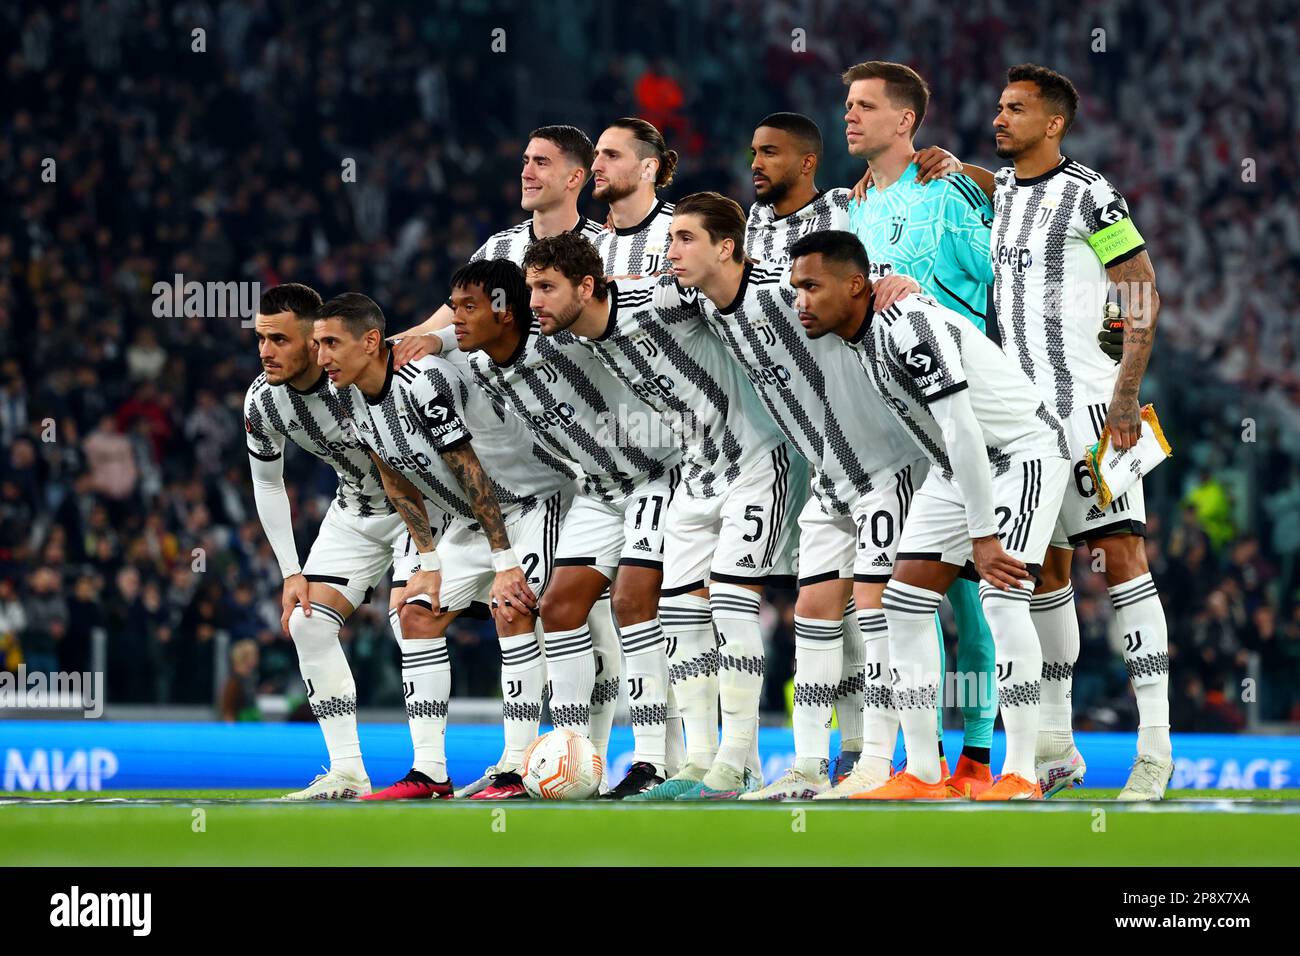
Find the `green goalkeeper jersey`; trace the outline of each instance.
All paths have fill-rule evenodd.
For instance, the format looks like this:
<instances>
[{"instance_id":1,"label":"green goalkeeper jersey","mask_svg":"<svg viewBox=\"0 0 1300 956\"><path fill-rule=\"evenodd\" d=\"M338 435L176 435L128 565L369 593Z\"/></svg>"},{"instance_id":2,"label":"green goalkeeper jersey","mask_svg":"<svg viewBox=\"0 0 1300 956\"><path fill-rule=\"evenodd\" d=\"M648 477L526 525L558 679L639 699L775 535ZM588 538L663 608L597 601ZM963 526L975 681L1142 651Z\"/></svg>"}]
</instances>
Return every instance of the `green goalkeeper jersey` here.
<instances>
[{"instance_id":1,"label":"green goalkeeper jersey","mask_svg":"<svg viewBox=\"0 0 1300 956\"><path fill-rule=\"evenodd\" d=\"M850 226L867 249L873 280L895 272L915 278L924 293L970 319L979 329L985 330L988 290L994 280L990 252L993 206L978 185L965 175L955 174L923 184L915 182L918 168L913 162L888 189L869 188L865 200L850 206Z\"/></svg>"}]
</instances>

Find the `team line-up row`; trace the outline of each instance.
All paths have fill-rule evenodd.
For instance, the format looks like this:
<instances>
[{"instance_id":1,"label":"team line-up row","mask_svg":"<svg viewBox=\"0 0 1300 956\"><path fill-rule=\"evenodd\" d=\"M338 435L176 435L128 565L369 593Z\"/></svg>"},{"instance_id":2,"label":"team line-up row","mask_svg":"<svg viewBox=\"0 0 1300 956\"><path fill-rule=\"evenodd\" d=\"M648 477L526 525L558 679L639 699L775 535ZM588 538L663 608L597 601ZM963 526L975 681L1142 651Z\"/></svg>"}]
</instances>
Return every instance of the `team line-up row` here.
<instances>
[{"instance_id":1,"label":"team line-up row","mask_svg":"<svg viewBox=\"0 0 1300 956\"><path fill-rule=\"evenodd\" d=\"M906 65L871 60L846 70L846 147L869 166L858 191L816 188L822 133L807 116L779 112L761 120L752 138L753 207L708 191L665 202L677 157L654 126L635 117L614 121L594 144L574 126L544 126L530 134L520 179L527 220L492 236L452 278L448 302L394 342L380 306L359 292L323 300L300 283L265 292L255 324L264 371L246 395L245 424L258 513L285 576L283 614L330 757L330 768L292 799L524 798L521 768L547 696L553 724L589 737L603 758L619 693L626 691L635 742L632 769L603 795L610 799L1037 799L1082 782L1086 768L1071 735L1070 686L1079 643L1069 566L1075 544L1101 548L1140 713L1136 760L1121 799L1161 799L1170 776L1167 627L1142 544L1145 510L1140 477L1168 453L1153 416L1137 405L1159 306L1150 259L1122 197L1103 176L1061 153L1079 98L1069 80L1039 65L1012 67L993 122L996 154L1010 163L995 174L913 144L930 96L924 80ZM390 621L399 642L414 765L402 781L372 793L356 733L356 692L338 630L392 566ZM447 774L445 739L450 691L449 622L479 608L494 617L500 644L505 749L480 779L456 791ZM756 749L764 661L758 611L763 587L796 584L795 766L764 787ZM304 566L299 566L281 461L286 439L332 465L339 487ZM936 610L947 595L958 625L958 672L977 675L981 691L962 703L965 745L952 771L937 742L944 667ZM1100 439L1120 453L1114 495L1086 460ZM577 212L587 181L610 212L603 226ZM995 778L989 755L998 711L1006 734L1006 760ZM1125 318L1104 302L1111 287L1130 290ZM828 746L833 713L843 737L833 770ZM901 727L907 767L890 766ZM632 420L670 440L645 443Z\"/></svg>"}]
</instances>

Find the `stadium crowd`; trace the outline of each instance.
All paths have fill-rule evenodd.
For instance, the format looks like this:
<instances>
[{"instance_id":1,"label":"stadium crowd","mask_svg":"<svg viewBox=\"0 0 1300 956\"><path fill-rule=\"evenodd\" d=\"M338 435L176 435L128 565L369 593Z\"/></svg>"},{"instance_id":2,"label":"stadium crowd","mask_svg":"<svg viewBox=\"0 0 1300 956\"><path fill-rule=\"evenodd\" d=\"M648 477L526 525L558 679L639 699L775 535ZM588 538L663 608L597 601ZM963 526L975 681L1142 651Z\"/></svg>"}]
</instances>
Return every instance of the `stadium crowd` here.
<instances>
[{"instance_id":1,"label":"stadium crowd","mask_svg":"<svg viewBox=\"0 0 1300 956\"><path fill-rule=\"evenodd\" d=\"M1300 721L1300 322L1300 221L1295 204L1297 72L1276 76L1268 65L1300 56L1296 9L1285 2L1249 4L1109 0L1030 9L1007 0L981 0L956 7L916 0L885 16L861 16L847 0L763 4L733 0L658 3L663 13L624 31L612 6L578 1L551 19L529 5L440 2L419 9L324 2L303 18L284 2L102 0L56 6L23 0L0 8L0 45L9 104L0 121L0 667L88 670L94 630L106 631L109 701L213 704L217 634L228 635L233 665L220 707L229 719L256 716L256 694L300 689L293 647L279 629L280 574L252 507L239 406L259 367L252 332L236 317L157 318L153 288L158 281L308 282L325 295L362 289L382 304L395 331L420 321L443 297L448 276L493 231L518 220L518 162L527 130L544 122L577 122L595 138L607 118L636 113L658 124L683 158L669 196L717 188L748 204L747 149L754 120L777 108L814 115L827 138L822 187L851 183L861 173L842 150L840 69L868 57L906 61L930 78L934 97L919 142L944 145L968 161L995 167L989 124L1006 65L1036 59L1072 76L1085 102L1068 150L1122 188L1153 255L1164 309L1146 390L1173 441L1176 457L1148 479L1148 553L1170 620L1174 730L1233 731L1253 720ZM1073 699L1080 727L1134 727L1136 716L1101 577L1082 548L1075 561L1082 643ZM343 629L362 707L400 701L400 678L380 594ZM469 621L452 630L454 694L494 696L499 659L488 632ZM332 493L333 473L305 455L288 456L287 481L304 556ZM770 594L768 708L782 712L793 660L793 595ZM495 28L505 30L499 69L482 70ZM555 86L533 91L547 63Z\"/></svg>"}]
</instances>

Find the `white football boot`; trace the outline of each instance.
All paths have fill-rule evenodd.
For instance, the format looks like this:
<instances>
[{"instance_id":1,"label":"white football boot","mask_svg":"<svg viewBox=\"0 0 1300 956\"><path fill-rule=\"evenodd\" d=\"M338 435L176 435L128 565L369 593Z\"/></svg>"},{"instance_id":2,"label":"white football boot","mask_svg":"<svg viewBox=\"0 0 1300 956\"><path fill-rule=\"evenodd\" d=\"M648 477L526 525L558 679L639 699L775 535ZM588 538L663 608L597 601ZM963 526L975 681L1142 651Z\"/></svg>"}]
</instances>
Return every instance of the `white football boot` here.
<instances>
[{"instance_id":1,"label":"white football boot","mask_svg":"<svg viewBox=\"0 0 1300 956\"><path fill-rule=\"evenodd\" d=\"M883 772L870 769L868 765L878 761L867 759L860 759L851 772L835 785L813 797L814 800L844 800L854 794L876 789L888 781L892 767L888 767Z\"/></svg>"},{"instance_id":2,"label":"white football boot","mask_svg":"<svg viewBox=\"0 0 1300 956\"><path fill-rule=\"evenodd\" d=\"M739 799L745 801L763 801L804 800L813 799L831 788L828 779L818 779L807 776L799 770L791 768L776 780L758 790L741 794Z\"/></svg>"},{"instance_id":3,"label":"white football boot","mask_svg":"<svg viewBox=\"0 0 1300 956\"><path fill-rule=\"evenodd\" d=\"M1167 785L1171 779L1174 771L1174 762L1172 758L1163 759L1152 756L1139 754L1135 760L1126 784L1116 798L1120 801L1130 802L1145 801L1158 801L1164 798Z\"/></svg>"},{"instance_id":4,"label":"white football boot","mask_svg":"<svg viewBox=\"0 0 1300 956\"><path fill-rule=\"evenodd\" d=\"M1055 739L1051 733L1039 733L1036 742L1036 775L1044 800L1065 789L1083 785L1087 767L1072 738L1067 738L1068 742Z\"/></svg>"},{"instance_id":5,"label":"white football boot","mask_svg":"<svg viewBox=\"0 0 1300 956\"><path fill-rule=\"evenodd\" d=\"M473 782L454 791L454 799L466 799L481 791L491 784L494 776L499 772L498 767L494 765L487 768L482 776Z\"/></svg>"},{"instance_id":6,"label":"white football boot","mask_svg":"<svg viewBox=\"0 0 1300 956\"><path fill-rule=\"evenodd\" d=\"M281 799L287 801L332 800L358 799L371 793L371 785L368 777L357 777L334 770L328 770L324 773L319 775L304 789L284 795Z\"/></svg>"}]
</instances>

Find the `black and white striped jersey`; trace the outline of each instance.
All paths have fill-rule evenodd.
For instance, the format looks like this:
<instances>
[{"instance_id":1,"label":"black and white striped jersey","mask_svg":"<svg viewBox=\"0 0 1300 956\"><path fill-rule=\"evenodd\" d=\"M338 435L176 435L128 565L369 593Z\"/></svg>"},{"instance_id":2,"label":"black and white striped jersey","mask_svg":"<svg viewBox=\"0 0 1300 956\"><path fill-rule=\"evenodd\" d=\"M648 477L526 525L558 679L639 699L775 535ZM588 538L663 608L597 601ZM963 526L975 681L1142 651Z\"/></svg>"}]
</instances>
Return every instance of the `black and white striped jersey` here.
<instances>
[{"instance_id":1,"label":"black and white striped jersey","mask_svg":"<svg viewBox=\"0 0 1300 956\"><path fill-rule=\"evenodd\" d=\"M848 516L858 498L873 491L871 475L892 474L922 453L910 434L901 427L862 372L861 364L837 335L810 339L800 324L788 267L763 262L747 264L734 302L721 307L701 295L707 322L739 363L781 431L812 467L812 489L828 514Z\"/></svg>"},{"instance_id":2,"label":"black and white striped jersey","mask_svg":"<svg viewBox=\"0 0 1300 956\"><path fill-rule=\"evenodd\" d=\"M878 392L946 478L954 477L941 426L928 405L939 399L968 388L972 410L980 424L993 476L1007 472L1014 458L1054 456L1069 459L1063 427L1014 360L964 317L917 292L898 301L887 309L870 314L852 343Z\"/></svg>"},{"instance_id":3,"label":"black and white striped jersey","mask_svg":"<svg viewBox=\"0 0 1300 956\"><path fill-rule=\"evenodd\" d=\"M528 248L537 238L533 229L532 217L517 225L494 234L469 258L471 262L487 259L508 259L521 267L524 255ZM604 230L601 224L580 215L576 225L569 231L583 236L594 243Z\"/></svg>"},{"instance_id":4,"label":"black and white striped jersey","mask_svg":"<svg viewBox=\"0 0 1300 956\"><path fill-rule=\"evenodd\" d=\"M687 493L694 498L709 498L724 493L746 466L782 442L781 434L759 402L741 370L707 326L696 290L682 290L673 275L623 278L609 284L609 323L600 337L588 340L609 369L637 395L658 411L681 444L683 480Z\"/></svg>"},{"instance_id":5,"label":"black and white striped jersey","mask_svg":"<svg viewBox=\"0 0 1300 956\"><path fill-rule=\"evenodd\" d=\"M1107 268L1140 253L1145 247L1129 216L1125 200L1103 176L1065 157L1061 163L1046 174L1025 181L1016 177L1013 166L999 170L995 178L993 231L991 249L995 278L995 302L1001 342L1063 421L1084 405L1110 399L1119 369L1097 346L1096 337L1108 291Z\"/></svg>"},{"instance_id":6,"label":"black and white striped jersey","mask_svg":"<svg viewBox=\"0 0 1300 956\"><path fill-rule=\"evenodd\" d=\"M269 385L264 374L258 376L247 391L244 403L244 421L249 455L267 462L281 456L287 439L331 466L338 476L337 501L340 510L363 517L393 514L393 509L384 492L379 472L365 449L352 433L345 407L331 387L323 369L317 384L307 391L300 392L287 384L277 386Z\"/></svg>"},{"instance_id":7,"label":"black and white striped jersey","mask_svg":"<svg viewBox=\"0 0 1300 956\"><path fill-rule=\"evenodd\" d=\"M613 230L603 229L598 237L593 241L604 263L606 276L648 276L660 273L669 268L667 257L670 227L674 211L674 204L659 200L644 219L635 226Z\"/></svg>"},{"instance_id":8,"label":"black and white striped jersey","mask_svg":"<svg viewBox=\"0 0 1300 956\"><path fill-rule=\"evenodd\" d=\"M749 209L745 237L745 252L749 257L780 266L789 262L789 249L800 237L814 232L828 230L851 230L849 212L852 195L851 189L837 188L819 193L812 200L799 209L783 216L776 216L774 205L756 202Z\"/></svg>"},{"instance_id":9,"label":"black and white striped jersey","mask_svg":"<svg viewBox=\"0 0 1300 956\"><path fill-rule=\"evenodd\" d=\"M425 356L394 371L390 354L387 377L381 393L369 400L355 384L338 392L348 411L359 440L374 451L394 470L408 478L430 501L447 513L473 522L473 507L441 455L471 441L503 513L530 510L573 479L571 468L537 443L519 419L497 404L473 383L473 375L463 354L455 351L446 356Z\"/></svg>"},{"instance_id":10,"label":"black and white striped jersey","mask_svg":"<svg viewBox=\"0 0 1300 956\"><path fill-rule=\"evenodd\" d=\"M660 416L609 370L589 346L565 330L551 336L543 335L536 321L513 355L500 366L482 349L467 354L480 385L519 416L537 438L558 455L581 468L583 493L610 504L625 499L647 482L665 476L681 459L679 444Z\"/></svg>"}]
</instances>

